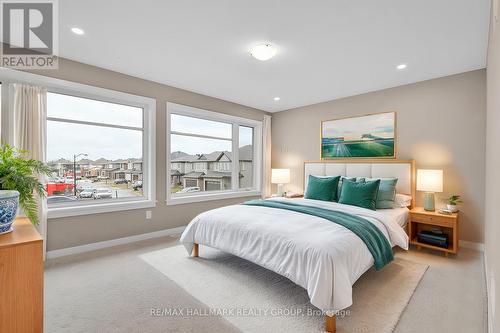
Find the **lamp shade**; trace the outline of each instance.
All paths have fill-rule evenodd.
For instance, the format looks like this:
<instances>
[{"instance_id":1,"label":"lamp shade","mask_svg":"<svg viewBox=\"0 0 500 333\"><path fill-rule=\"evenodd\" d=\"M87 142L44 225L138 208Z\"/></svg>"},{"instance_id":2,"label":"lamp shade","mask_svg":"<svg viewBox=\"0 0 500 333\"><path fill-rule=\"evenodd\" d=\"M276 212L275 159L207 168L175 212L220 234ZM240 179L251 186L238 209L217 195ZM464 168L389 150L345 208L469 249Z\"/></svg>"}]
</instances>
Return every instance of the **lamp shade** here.
<instances>
[{"instance_id":1,"label":"lamp shade","mask_svg":"<svg viewBox=\"0 0 500 333\"><path fill-rule=\"evenodd\" d=\"M290 182L290 169L272 169L271 182L274 184L286 184Z\"/></svg>"},{"instance_id":2,"label":"lamp shade","mask_svg":"<svg viewBox=\"0 0 500 333\"><path fill-rule=\"evenodd\" d=\"M434 192L443 192L443 170L442 170L417 169L417 191Z\"/></svg>"}]
</instances>

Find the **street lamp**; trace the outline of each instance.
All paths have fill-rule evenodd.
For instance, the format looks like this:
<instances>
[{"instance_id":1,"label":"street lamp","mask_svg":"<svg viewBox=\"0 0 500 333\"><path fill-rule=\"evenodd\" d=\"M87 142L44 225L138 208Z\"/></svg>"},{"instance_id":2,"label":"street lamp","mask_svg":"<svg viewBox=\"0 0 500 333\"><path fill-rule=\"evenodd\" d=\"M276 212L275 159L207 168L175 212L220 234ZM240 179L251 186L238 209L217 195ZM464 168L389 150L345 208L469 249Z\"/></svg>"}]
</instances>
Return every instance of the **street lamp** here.
<instances>
[{"instance_id":1,"label":"street lamp","mask_svg":"<svg viewBox=\"0 0 500 333\"><path fill-rule=\"evenodd\" d=\"M77 188L76 171L76 159L81 156L83 156L87 157L88 155L85 153L79 153L81 154L76 154L74 155L73 168L74 187L74 195L76 198L77 194Z\"/></svg>"}]
</instances>

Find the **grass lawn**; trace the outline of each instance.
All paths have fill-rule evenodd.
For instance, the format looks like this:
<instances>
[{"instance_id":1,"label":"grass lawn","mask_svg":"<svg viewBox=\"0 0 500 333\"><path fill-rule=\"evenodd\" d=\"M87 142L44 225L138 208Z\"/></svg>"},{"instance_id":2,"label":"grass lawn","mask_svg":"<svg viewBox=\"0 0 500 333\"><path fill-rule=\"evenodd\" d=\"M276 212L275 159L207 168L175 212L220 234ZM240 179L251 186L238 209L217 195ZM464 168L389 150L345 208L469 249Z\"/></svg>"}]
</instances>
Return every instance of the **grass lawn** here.
<instances>
[{"instance_id":1,"label":"grass lawn","mask_svg":"<svg viewBox=\"0 0 500 333\"><path fill-rule=\"evenodd\" d=\"M175 185L171 187L171 193L175 193L181 190L182 190L182 186L178 185Z\"/></svg>"},{"instance_id":2,"label":"grass lawn","mask_svg":"<svg viewBox=\"0 0 500 333\"><path fill-rule=\"evenodd\" d=\"M392 156L394 151L394 146L389 146L389 145L377 142L372 142L368 143L364 143L348 144L346 145L352 157L377 157Z\"/></svg>"},{"instance_id":3,"label":"grass lawn","mask_svg":"<svg viewBox=\"0 0 500 333\"><path fill-rule=\"evenodd\" d=\"M116 184L112 182L107 184L114 188L125 189L129 189L128 184ZM130 185L130 189L132 188Z\"/></svg>"},{"instance_id":4,"label":"grass lawn","mask_svg":"<svg viewBox=\"0 0 500 333\"><path fill-rule=\"evenodd\" d=\"M390 157L394 155L394 140L383 140L385 141L369 142L361 142L349 143L347 142L339 144L327 145L322 147L322 157L385 157L389 156ZM343 149L338 149L338 146L342 146Z\"/></svg>"}]
</instances>

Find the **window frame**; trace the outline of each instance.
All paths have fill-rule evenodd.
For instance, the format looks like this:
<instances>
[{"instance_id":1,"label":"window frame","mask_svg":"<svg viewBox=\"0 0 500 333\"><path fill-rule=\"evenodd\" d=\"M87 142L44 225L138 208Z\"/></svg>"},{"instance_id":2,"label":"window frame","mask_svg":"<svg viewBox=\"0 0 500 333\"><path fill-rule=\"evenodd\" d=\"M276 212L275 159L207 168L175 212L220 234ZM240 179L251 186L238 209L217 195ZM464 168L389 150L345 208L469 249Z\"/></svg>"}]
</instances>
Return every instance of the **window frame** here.
<instances>
[{"instance_id":1,"label":"window frame","mask_svg":"<svg viewBox=\"0 0 500 333\"><path fill-rule=\"evenodd\" d=\"M122 92L53 78L9 69L2 69L0 73L0 79L3 84L14 83L22 83L38 85L46 88L48 93L56 93L100 101L143 108L142 140L143 160L143 197L119 198L112 201L88 202L80 202L69 204L51 204L48 208L48 219L57 218L127 210L156 207L156 184L155 180L156 168L156 100L153 98L130 94ZM1 115L7 118L8 127L12 129L14 120L12 109L9 105L9 92L3 91L9 89L2 89L2 107L8 110ZM2 129L8 132L1 138L12 144L14 134L2 125ZM71 124L86 123L83 121L71 120ZM51 117L47 116L47 124ZM108 127L118 127L113 124Z\"/></svg>"},{"instance_id":2,"label":"window frame","mask_svg":"<svg viewBox=\"0 0 500 333\"><path fill-rule=\"evenodd\" d=\"M261 195L262 178L262 121L254 120L225 114L175 103L167 102L166 109L166 176L166 201L167 205L173 205L199 202ZM171 190L171 138L172 133L182 135L182 133L171 131L171 114L173 114L232 124L232 138L231 136L232 147L231 190L211 191L202 191L195 194L189 193L172 195ZM238 173L239 175L239 126L254 127L253 138L253 159L254 163L253 174L254 187L250 188L238 188L239 184ZM200 134L198 137L209 137ZM233 162L238 160L238 164Z\"/></svg>"}]
</instances>

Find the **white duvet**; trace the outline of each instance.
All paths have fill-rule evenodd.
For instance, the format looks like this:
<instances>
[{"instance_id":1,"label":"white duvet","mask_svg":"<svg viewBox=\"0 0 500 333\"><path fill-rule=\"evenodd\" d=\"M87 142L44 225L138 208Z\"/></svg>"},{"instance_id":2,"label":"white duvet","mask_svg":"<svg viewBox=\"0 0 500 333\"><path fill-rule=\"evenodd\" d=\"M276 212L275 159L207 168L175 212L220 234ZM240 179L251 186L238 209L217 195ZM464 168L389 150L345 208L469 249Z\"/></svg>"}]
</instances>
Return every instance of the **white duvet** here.
<instances>
[{"instance_id":1,"label":"white duvet","mask_svg":"<svg viewBox=\"0 0 500 333\"><path fill-rule=\"evenodd\" d=\"M180 239L190 254L194 243L209 246L236 255L273 271L288 278L307 290L311 303L329 314L348 307L352 304L352 286L357 279L374 264L374 259L363 241L351 231L342 226L321 218L287 210L265 207L241 205L232 205L204 212L193 219L183 233ZM375 211L337 203L305 199L272 198L267 200L292 200L296 203L346 212L363 217L379 228L392 246L397 246L408 250L408 236L393 217Z\"/></svg>"}]
</instances>

